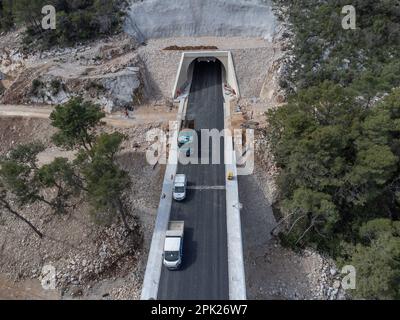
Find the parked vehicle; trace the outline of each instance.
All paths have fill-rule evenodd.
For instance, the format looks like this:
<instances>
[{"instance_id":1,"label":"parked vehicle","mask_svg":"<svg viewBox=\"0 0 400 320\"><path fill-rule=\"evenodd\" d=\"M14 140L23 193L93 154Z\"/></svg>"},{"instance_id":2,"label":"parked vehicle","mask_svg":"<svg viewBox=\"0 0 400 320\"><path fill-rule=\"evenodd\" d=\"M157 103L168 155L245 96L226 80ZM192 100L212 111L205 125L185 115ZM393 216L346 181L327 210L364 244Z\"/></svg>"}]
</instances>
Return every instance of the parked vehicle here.
<instances>
[{"instance_id":1,"label":"parked vehicle","mask_svg":"<svg viewBox=\"0 0 400 320\"><path fill-rule=\"evenodd\" d=\"M182 262L183 250L184 228L184 221L170 221L168 224L168 228L166 233L164 247L163 258L163 262L166 267L171 270L178 270Z\"/></svg>"},{"instance_id":2,"label":"parked vehicle","mask_svg":"<svg viewBox=\"0 0 400 320\"><path fill-rule=\"evenodd\" d=\"M173 189L173 196L174 200L179 201L181 201L185 199L186 197L186 192L187 182L186 175L184 174L177 174L175 177Z\"/></svg>"}]
</instances>

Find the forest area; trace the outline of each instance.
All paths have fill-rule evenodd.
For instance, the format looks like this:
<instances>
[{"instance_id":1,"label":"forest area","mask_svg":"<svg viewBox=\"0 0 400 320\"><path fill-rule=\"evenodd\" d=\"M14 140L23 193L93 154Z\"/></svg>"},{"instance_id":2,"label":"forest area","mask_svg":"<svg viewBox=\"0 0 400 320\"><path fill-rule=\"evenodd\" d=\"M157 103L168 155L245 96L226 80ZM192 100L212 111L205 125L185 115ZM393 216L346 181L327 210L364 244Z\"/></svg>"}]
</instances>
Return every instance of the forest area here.
<instances>
[{"instance_id":1,"label":"forest area","mask_svg":"<svg viewBox=\"0 0 400 320\"><path fill-rule=\"evenodd\" d=\"M287 67L285 78L281 79L281 86L287 90L289 96L287 104L271 111L267 115L269 124L268 137L272 152L280 171L278 182L280 194L278 205L284 227L280 235L283 242L294 248L313 247L333 257L339 265L353 265L356 270L356 289L348 292L355 298L380 299L400 299L400 289L400 87L400 2L396 0L356 0L351 2L356 10L356 30L346 30L342 28L342 8L350 3L340 0L328 1L306 0L295 1L275 0L275 6L286 6L292 37L293 49L287 53L295 57Z\"/></svg>"},{"instance_id":2,"label":"forest area","mask_svg":"<svg viewBox=\"0 0 400 320\"><path fill-rule=\"evenodd\" d=\"M16 27L26 27L24 34L24 43L27 49L34 47L38 47L42 49L46 49L56 46L69 46L82 41L92 40L98 37L112 35L121 31L121 26L123 19L123 13L122 8L126 2L122 0L24 0L0 0L0 32L4 31L8 31ZM41 25L42 17L43 19L42 8L46 5L53 5L56 10L56 30L44 30Z\"/></svg>"}]
</instances>

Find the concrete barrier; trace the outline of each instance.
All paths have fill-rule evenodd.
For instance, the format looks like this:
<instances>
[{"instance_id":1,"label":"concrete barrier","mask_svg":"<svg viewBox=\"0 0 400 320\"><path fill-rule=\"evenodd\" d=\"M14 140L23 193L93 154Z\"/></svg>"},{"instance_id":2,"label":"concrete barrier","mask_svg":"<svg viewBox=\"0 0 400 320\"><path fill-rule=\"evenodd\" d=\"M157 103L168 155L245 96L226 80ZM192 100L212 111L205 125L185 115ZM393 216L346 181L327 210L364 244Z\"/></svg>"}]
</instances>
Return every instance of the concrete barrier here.
<instances>
[{"instance_id":1,"label":"concrete barrier","mask_svg":"<svg viewBox=\"0 0 400 320\"><path fill-rule=\"evenodd\" d=\"M157 299L159 283L162 267L162 257L165 235L168 225L172 203L173 179L176 173L178 164L178 152L177 137L182 121L185 117L187 100L187 96L180 99L176 127L170 141L170 150L168 158L168 163L166 167L160 200L152 239L146 267L141 296L141 300Z\"/></svg>"},{"instance_id":2,"label":"concrete barrier","mask_svg":"<svg viewBox=\"0 0 400 320\"><path fill-rule=\"evenodd\" d=\"M242 239L241 222L240 212L241 206L239 199L238 185L237 176L236 157L235 151L233 145L233 137L229 130L225 130L224 140L225 171L226 191L226 204L227 226L228 260L229 292L229 300L246 300L246 288L243 251ZM224 103L224 107L225 129L230 129L230 106L229 97L225 96L228 102ZM234 179L229 181L227 178L228 172L232 172Z\"/></svg>"}]
</instances>

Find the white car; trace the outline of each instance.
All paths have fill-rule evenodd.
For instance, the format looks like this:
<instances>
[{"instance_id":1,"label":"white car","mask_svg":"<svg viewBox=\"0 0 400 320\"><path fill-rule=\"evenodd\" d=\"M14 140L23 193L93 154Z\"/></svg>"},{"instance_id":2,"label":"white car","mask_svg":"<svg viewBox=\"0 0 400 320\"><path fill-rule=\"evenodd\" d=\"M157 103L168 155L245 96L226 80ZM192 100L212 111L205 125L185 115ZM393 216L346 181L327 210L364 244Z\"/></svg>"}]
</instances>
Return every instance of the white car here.
<instances>
[{"instance_id":1,"label":"white car","mask_svg":"<svg viewBox=\"0 0 400 320\"><path fill-rule=\"evenodd\" d=\"M179 201L181 201L185 199L186 197L186 190L187 182L185 174L177 174L174 181L173 196L174 200Z\"/></svg>"}]
</instances>

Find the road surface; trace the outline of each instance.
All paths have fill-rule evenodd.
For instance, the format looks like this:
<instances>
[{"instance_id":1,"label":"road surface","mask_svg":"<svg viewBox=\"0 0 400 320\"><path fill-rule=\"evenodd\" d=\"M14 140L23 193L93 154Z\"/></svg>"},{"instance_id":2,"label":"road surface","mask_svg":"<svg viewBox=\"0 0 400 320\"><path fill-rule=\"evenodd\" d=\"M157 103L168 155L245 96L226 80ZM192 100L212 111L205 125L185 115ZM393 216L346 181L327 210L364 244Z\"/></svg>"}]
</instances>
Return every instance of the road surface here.
<instances>
[{"instance_id":1,"label":"road surface","mask_svg":"<svg viewBox=\"0 0 400 320\"><path fill-rule=\"evenodd\" d=\"M221 137L220 146L221 164L178 165L177 174L182 173L187 175L189 187L187 199L181 203L173 202L171 210L170 220L185 220L185 229L182 268L178 271L169 271L163 266L159 285L158 298L168 300L229 299L226 213L225 168L223 161L223 141ZM186 119L195 119L195 130L216 128L221 131L224 127L221 64L217 62L200 62L195 65L191 90L188 102Z\"/></svg>"}]
</instances>

